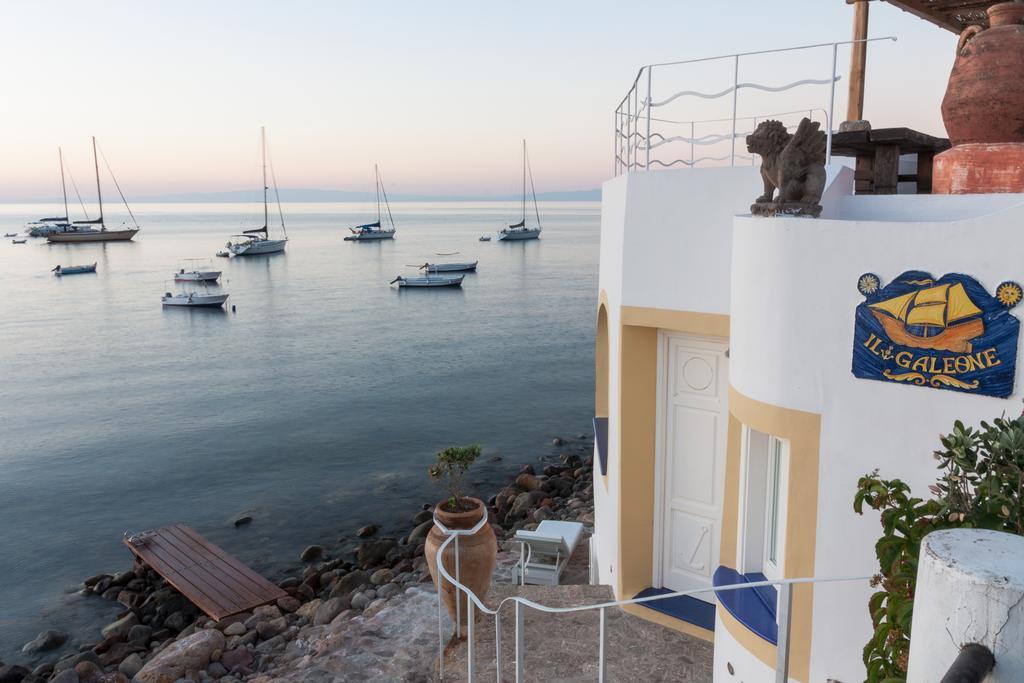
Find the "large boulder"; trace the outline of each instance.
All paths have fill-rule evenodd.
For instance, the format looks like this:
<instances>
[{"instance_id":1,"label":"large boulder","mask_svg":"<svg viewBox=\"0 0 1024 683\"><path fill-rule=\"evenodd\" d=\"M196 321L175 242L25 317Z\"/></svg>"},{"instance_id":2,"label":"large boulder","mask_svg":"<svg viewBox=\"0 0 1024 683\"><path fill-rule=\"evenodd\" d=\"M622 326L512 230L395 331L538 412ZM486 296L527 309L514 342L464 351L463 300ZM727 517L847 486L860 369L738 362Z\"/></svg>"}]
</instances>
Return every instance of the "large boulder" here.
<instances>
[{"instance_id":1,"label":"large boulder","mask_svg":"<svg viewBox=\"0 0 1024 683\"><path fill-rule=\"evenodd\" d=\"M190 672L197 672L205 668L211 660L212 653L217 650L223 651L225 646L225 636L217 629L203 629L177 641L173 642L151 659L135 676L133 683L172 683Z\"/></svg>"},{"instance_id":2,"label":"large boulder","mask_svg":"<svg viewBox=\"0 0 1024 683\"><path fill-rule=\"evenodd\" d=\"M0 683L20 683L25 677L29 675L29 670L21 666L15 665L8 665L4 666L0 665Z\"/></svg>"},{"instance_id":3,"label":"large boulder","mask_svg":"<svg viewBox=\"0 0 1024 683\"><path fill-rule=\"evenodd\" d=\"M409 535L407 541L409 545L413 547L425 541L433 525L433 519L431 517L417 526Z\"/></svg>"},{"instance_id":4,"label":"large boulder","mask_svg":"<svg viewBox=\"0 0 1024 683\"><path fill-rule=\"evenodd\" d=\"M396 541L389 539L365 541L360 544L357 553L357 561L359 565L363 569L379 565L385 562L389 551L390 551L397 545Z\"/></svg>"},{"instance_id":5,"label":"large boulder","mask_svg":"<svg viewBox=\"0 0 1024 683\"><path fill-rule=\"evenodd\" d=\"M117 637L126 639L132 627L138 624L139 620L134 613L131 613L118 620L109 624L101 630L101 634L104 638Z\"/></svg>"},{"instance_id":6,"label":"large boulder","mask_svg":"<svg viewBox=\"0 0 1024 683\"><path fill-rule=\"evenodd\" d=\"M342 597L347 596L362 585L370 583L370 574L364 571L358 570L342 576L336 583L330 594L330 598Z\"/></svg>"},{"instance_id":7,"label":"large boulder","mask_svg":"<svg viewBox=\"0 0 1024 683\"><path fill-rule=\"evenodd\" d=\"M320 625L329 624L339 614L350 607L350 600L348 596L342 597L331 598L321 603L316 611L312 621L314 625Z\"/></svg>"},{"instance_id":8,"label":"large boulder","mask_svg":"<svg viewBox=\"0 0 1024 683\"><path fill-rule=\"evenodd\" d=\"M68 638L67 634L60 631L52 630L47 630L42 632L33 640L25 644L21 650L22 654L31 656L57 648L64 644Z\"/></svg>"}]
</instances>

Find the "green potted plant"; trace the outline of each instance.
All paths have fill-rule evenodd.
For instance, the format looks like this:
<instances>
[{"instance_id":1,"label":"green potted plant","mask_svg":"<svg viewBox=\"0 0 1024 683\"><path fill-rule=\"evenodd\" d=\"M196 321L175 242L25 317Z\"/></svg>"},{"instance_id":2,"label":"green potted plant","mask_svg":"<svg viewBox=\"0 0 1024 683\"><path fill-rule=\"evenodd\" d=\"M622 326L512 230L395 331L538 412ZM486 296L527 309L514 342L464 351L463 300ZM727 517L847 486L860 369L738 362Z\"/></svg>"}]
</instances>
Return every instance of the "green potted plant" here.
<instances>
[{"instance_id":1,"label":"green potted plant","mask_svg":"<svg viewBox=\"0 0 1024 683\"><path fill-rule=\"evenodd\" d=\"M446 497L435 506L435 524L426 538L425 553L430 573L437 587L439 582L437 566L437 551L447 537L436 522L451 530L470 530L487 515L486 505L479 499L466 495L463 486L465 473L482 452L481 445L452 446L438 453L436 461L428 470L429 477L445 489ZM461 536L458 540L458 580L482 600L486 595L496 563L497 547L496 538L489 524L485 524L472 535ZM468 611L466 595L446 579L438 590L452 620L456 619L456 598L461 604L459 613L464 627ZM456 562L455 541L444 550L442 561L447 572L456 577Z\"/></svg>"}]
</instances>

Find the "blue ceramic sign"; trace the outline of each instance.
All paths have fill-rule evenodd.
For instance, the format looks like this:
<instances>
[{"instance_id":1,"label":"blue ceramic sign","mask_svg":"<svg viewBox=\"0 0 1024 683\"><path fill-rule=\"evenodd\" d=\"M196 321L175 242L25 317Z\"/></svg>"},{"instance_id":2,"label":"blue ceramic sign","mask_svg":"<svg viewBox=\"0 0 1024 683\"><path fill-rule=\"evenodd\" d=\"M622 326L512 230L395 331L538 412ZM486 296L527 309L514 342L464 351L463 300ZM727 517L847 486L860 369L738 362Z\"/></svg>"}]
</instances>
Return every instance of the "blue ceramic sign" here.
<instances>
[{"instance_id":1,"label":"blue ceramic sign","mask_svg":"<svg viewBox=\"0 0 1024 683\"><path fill-rule=\"evenodd\" d=\"M861 378L1001 397L1008 397L1013 391L1019 322L1008 310L1022 300L1022 287L1015 282L1004 282L991 294L974 278L961 274L948 274L938 279L923 271L907 271L882 288L878 275L868 272L859 278L857 285L865 300L857 307L852 368L854 376Z\"/></svg>"}]
</instances>

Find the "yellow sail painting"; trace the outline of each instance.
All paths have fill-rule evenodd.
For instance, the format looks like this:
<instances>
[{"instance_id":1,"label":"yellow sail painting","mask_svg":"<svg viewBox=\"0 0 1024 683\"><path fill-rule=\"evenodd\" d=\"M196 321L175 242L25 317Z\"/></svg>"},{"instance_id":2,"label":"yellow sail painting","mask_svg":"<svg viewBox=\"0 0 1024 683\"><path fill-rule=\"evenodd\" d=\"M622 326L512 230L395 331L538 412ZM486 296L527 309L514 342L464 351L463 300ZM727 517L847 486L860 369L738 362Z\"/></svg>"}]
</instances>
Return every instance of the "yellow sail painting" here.
<instances>
[{"instance_id":1,"label":"yellow sail painting","mask_svg":"<svg viewBox=\"0 0 1024 683\"><path fill-rule=\"evenodd\" d=\"M985 330L983 321L979 317L982 313L967 294L962 283L932 286L869 305L873 314L879 321L892 341L898 344L918 348L945 350L969 354L972 349L971 340L983 334ZM920 328L921 334L910 333L908 327Z\"/></svg>"}]
</instances>

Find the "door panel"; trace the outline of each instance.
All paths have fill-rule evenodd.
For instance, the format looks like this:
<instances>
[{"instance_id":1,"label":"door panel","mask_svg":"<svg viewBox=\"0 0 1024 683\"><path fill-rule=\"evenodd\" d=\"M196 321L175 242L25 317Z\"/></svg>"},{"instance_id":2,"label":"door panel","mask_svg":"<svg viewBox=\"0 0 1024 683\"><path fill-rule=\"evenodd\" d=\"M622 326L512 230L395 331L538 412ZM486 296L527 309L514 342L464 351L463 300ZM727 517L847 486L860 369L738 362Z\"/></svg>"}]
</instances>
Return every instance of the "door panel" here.
<instances>
[{"instance_id":1,"label":"door panel","mask_svg":"<svg viewBox=\"0 0 1024 683\"><path fill-rule=\"evenodd\" d=\"M659 412L663 421L660 447L662 468L658 485L663 486L660 542L663 586L676 591L710 587L712 574L718 565L727 419L727 373L726 344L721 341L683 335L664 335L663 340L662 392L659 398ZM714 595L704 594L695 597L714 603Z\"/></svg>"}]
</instances>

